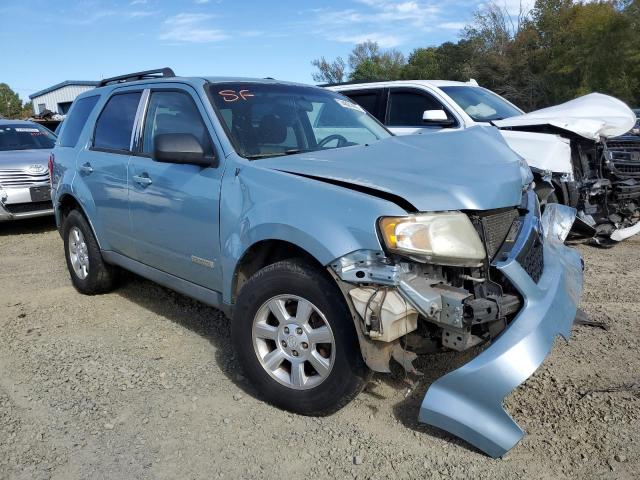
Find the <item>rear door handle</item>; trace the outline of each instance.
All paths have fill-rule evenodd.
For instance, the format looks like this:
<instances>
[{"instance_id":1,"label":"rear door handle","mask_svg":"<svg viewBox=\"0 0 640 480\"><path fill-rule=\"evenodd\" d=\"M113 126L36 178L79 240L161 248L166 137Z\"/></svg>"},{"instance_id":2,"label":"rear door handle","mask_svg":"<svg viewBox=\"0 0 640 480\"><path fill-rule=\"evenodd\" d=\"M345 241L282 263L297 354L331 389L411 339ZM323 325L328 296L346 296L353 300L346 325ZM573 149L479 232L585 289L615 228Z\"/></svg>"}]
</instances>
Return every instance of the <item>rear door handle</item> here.
<instances>
[{"instance_id":1,"label":"rear door handle","mask_svg":"<svg viewBox=\"0 0 640 480\"><path fill-rule=\"evenodd\" d=\"M86 163L82 165L79 168L80 171L88 175L92 173L93 171L93 169L90 163Z\"/></svg>"},{"instance_id":2,"label":"rear door handle","mask_svg":"<svg viewBox=\"0 0 640 480\"><path fill-rule=\"evenodd\" d=\"M135 182L144 187L148 186L152 184L152 182L151 178L147 175L140 176L136 175L132 177Z\"/></svg>"}]
</instances>

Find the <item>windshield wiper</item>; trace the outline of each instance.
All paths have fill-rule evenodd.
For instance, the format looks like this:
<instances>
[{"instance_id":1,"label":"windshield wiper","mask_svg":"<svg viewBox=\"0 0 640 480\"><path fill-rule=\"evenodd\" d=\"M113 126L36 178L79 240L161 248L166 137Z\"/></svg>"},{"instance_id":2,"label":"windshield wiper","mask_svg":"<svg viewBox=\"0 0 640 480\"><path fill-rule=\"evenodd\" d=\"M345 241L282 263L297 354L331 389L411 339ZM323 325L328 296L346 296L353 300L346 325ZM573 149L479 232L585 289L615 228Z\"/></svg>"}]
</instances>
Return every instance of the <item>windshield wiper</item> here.
<instances>
[{"instance_id":1,"label":"windshield wiper","mask_svg":"<svg viewBox=\"0 0 640 480\"><path fill-rule=\"evenodd\" d=\"M274 157L304 153L312 151L308 149L290 149L283 152L272 153L254 154L245 156L245 158L252 160L257 159Z\"/></svg>"},{"instance_id":2,"label":"windshield wiper","mask_svg":"<svg viewBox=\"0 0 640 480\"><path fill-rule=\"evenodd\" d=\"M289 149L284 152L285 155L290 155L302 153L306 153L312 151L314 151L310 149Z\"/></svg>"},{"instance_id":3,"label":"windshield wiper","mask_svg":"<svg viewBox=\"0 0 640 480\"><path fill-rule=\"evenodd\" d=\"M244 157L250 160L266 158L281 156L282 156L282 153L267 153L263 154L257 154L247 155Z\"/></svg>"}]
</instances>

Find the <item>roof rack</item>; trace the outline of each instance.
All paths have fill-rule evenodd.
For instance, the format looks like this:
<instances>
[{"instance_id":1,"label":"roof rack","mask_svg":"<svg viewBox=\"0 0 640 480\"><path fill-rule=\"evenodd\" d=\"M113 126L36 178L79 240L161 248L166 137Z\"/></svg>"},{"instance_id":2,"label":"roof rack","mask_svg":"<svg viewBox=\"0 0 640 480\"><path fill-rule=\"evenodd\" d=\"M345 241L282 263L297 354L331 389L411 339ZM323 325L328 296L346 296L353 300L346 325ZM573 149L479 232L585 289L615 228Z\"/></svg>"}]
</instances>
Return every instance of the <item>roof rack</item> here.
<instances>
[{"instance_id":1,"label":"roof rack","mask_svg":"<svg viewBox=\"0 0 640 480\"><path fill-rule=\"evenodd\" d=\"M146 79L161 78L169 78L177 76L171 68L166 67L161 69L150 70L132 73L119 76L102 79L98 84L98 88L115 83L122 83Z\"/></svg>"},{"instance_id":2,"label":"roof rack","mask_svg":"<svg viewBox=\"0 0 640 480\"><path fill-rule=\"evenodd\" d=\"M388 81L389 80L379 79L375 79L371 80L367 80L357 81L359 80L351 81L340 82L330 83L319 84L316 86L323 87L344 86L348 85L359 84L364 84L382 82Z\"/></svg>"}]
</instances>

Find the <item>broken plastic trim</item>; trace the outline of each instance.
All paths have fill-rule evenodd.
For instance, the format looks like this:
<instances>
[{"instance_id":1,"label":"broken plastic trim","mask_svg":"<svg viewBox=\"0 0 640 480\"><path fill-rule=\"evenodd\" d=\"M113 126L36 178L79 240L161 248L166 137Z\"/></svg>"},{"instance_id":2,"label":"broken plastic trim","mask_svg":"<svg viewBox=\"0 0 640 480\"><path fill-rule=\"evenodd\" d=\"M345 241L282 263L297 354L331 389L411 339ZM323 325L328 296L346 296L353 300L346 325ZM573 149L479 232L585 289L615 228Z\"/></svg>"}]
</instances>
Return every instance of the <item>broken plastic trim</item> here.
<instances>
[{"instance_id":1,"label":"broken plastic trim","mask_svg":"<svg viewBox=\"0 0 640 480\"><path fill-rule=\"evenodd\" d=\"M639 233L640 233L640 220L634 225L626 228L618 229L614 230L610 236L611 240L618 242L622 241L631 237Z\"/></svg>"}]
</instances>

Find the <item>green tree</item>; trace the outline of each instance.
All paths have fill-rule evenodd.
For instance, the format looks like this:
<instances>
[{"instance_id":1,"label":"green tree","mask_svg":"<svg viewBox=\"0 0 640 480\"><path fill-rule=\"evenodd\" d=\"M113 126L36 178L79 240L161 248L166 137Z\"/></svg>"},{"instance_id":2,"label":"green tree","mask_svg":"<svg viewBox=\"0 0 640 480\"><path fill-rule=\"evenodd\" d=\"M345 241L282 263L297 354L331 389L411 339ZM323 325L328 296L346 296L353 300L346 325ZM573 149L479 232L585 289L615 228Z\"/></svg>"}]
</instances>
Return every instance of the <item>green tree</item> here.
<instances>
[{"instance_id":1,"label":"green tree","mask_svg":"<svg viewBox=\"0 0 640 480\"><path fill-rule=\"evenodd\" d=\"M637 101L639 87L638 68L639 64L637 30L634 31L634 18L630 11L625 13L625 9L631 9L632 5L620 10L619 4L612 2L587 3L553 2L538 0L534 12L534 19L541 37L545 39L546 67L544 71L545 82L548 86L550 99L554 101L560 101L594 91L598 91L610 94L629 102Z\"/></svg>"},{"instance_id":2,"label":"green tree","mask_svg":"<svg viewBox=\"0 0 640 480\"><path fill-rule=\"evenodd\" d=\"M19 95L15 92L5 83L0 83L0 116L11 119L16 119L21 118L22 110L22 102L19 97Z\"/></svg>"},{"instance_id":3,"label":"green tree","mask_svg":"<svg viewBox=\"0 0 640 480\"><path fill-rule=\"evenodd\" d=\"M354 81L387 80L393 80L401 78L402 71L406 62L403 54L399 51L395 49L382 50L376 42L370 41L366 41L355 46L349 57L349 65L350 69L349 80Z\"/></svg>"},{"instance_id":4,"label":"green tree","mask_svg":"<svg viewBox=\"0 0 640 480\"><path fill-rule=\"evenodd\" d=\"M417 48L410 54L407 63L402 72L402 78L407 79L441 79L462 81L466 81L473 77L475 72L472 64L473 54L472 43L466 40L462 40L456 43L447 42L437 47Z\"/></svg>"},{"instance_id":5,"label":"green tree","mask_svg":"<svg viewBox=\"0 0 640 480\"><path fill-rule=\"evenodd\" d=\"M23 105L22 110L20 117L23 118L27 118L33 116L34 112L33 108L33 104L30 100Z\"/></svg>"},{"instance_id":6,"label":"green tree","mask_svg":"<svg viewBox=\"0 0 640 480\"><path fill-rule=\"evenodd\" d=\"M347 72L344 60L340 57L328 62L325 57L313 60L312 65L318 70L312 73L312 77L316 82L337 83L347 78L352 81L385 80L400 79L406 63L404 56L400 51L394 49L382 50L377 43L372 41L366 41L355 46L349 55L348 60L349 71Z\"/></svg>"}]
</instances>

